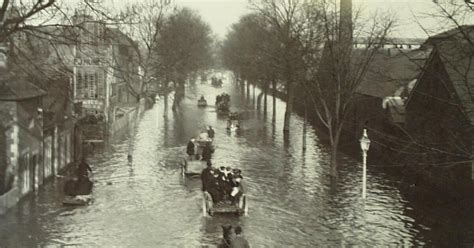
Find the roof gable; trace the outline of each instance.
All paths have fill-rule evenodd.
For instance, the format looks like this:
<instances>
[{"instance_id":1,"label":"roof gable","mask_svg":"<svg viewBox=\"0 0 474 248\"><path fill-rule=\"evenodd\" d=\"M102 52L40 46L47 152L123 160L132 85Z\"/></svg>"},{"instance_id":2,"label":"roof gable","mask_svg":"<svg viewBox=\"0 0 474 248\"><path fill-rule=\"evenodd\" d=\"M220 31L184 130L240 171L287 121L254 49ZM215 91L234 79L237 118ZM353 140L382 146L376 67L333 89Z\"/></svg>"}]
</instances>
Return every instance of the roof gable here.
<instances>
[{"instance_id":1,"label":"roof gable","mask_svg":"<svg viewBox=\"0 0 474 248\"><path fill-rule=\"evenodd\" d=\"M376 53L373 58L365 75L356 91L358 93L383 98L389 96L393 96L400 88L408 85L412 80L418 76L427 56L425 50L416 50L403 54L398 54L395 56L389 56L382 50Z\"/></svg>"},{"instance_id":2,"label":"roof gable","mask_svg":"<svg viewBox=\"0 0 474 248\"><path fill-rule=\"evenodd\" d=\"M435 48L440 59L446 71L448 77L453 87L467 117L469 118L470 122L474 124L474 49L473 45L466 41L458 40L460 41L452 41L442 42L435 45Z\"/></svg>"}]
</instances>

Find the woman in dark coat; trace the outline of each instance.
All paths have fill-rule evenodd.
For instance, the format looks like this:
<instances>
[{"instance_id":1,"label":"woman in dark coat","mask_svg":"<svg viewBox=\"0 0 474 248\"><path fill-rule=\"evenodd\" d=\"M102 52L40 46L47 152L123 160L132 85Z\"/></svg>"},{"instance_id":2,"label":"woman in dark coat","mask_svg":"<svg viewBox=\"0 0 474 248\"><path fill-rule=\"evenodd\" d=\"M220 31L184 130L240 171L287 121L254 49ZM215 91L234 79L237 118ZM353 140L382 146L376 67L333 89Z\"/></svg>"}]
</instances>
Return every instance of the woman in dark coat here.
<instances>
[{"instance_id":1,"label":"woman in dark coat","mask_svg":"<svg viewBox=\"0 0 474 248\"><path fill-rule=\"evenodd\" d=\"M192 139L188 142L187 147L187 148L186 152L190 158L191 159L192 159L195 153L195 150L194 139Z\"/></svg>"},{"instance_id":2,"label":"woman in dark coat","mask_svg":"<svg viewBox=\"0 0 474 248\"><path fill-rule=\"evenodd\" d=\"M203 148L202 155L202 160L207 161L211 159L212 157L212 149L210 145L209 144L207 145Z\"/></svg>"}]
</instances>

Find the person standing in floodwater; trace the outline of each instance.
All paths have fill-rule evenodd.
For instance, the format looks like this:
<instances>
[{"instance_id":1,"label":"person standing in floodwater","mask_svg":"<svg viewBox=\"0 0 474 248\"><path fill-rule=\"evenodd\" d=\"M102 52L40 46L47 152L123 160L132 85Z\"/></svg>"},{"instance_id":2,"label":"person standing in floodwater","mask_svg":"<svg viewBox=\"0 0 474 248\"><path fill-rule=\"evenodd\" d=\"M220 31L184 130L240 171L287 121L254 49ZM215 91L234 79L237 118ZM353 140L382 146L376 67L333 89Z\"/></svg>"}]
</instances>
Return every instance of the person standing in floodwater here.
<instances>
[{"instance_id":1,"label":"person standing in floodwater","mask_svg":"<svg viewBox=\"0 0 474 248\"><path fill-rule=\"evenodd\" d=\"M186 153L188 154L190 160L192 160L195 154L195 147L194 140L193 138L191 139L190 140L187 145Z\"/></svg>"},{"instance_id":2,"label":"person standing in floodwater","mask_svg":"<svg viewBox=\"0 0 474 248\"><path fill-rule=\"evenodd\" d=\"M215 135L215 132L213 128L211 127L213 126L208 126L208 135L210 139L214 139Z\"/></svg>"},{"instance_id":3,"label":"person standing in floodwater","mask_svg":"<svg viewBox=\"0 0 474 248\"><path fill-rule=\"evenodd\" d=\"M77 171L76 169L76 174L78 178L84 177L88 177L88 172L92 172L92 170L89 164L87 163L85 158L82 158L81 162L78 166Z\"/></svg>"}]
</instances>

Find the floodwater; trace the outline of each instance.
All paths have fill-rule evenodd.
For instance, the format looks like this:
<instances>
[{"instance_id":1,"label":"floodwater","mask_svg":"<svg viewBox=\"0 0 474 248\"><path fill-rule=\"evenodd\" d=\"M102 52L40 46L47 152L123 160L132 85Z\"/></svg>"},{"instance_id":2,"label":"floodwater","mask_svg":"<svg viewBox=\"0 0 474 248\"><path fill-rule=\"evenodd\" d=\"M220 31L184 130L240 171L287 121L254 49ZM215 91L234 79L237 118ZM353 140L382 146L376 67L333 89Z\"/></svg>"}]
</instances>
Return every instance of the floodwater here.
<instances>
[{"instance_id":1,"label":"floodwater","mask_svg":"<svg viewBox=\"0 0 474 248\"><path fill-rule=\"evenodd\" d=\"M340 163L340 176L336 185L332 184L327 173L329 157L326 149L319 141L313 129L308 128L306 152L302 150L302 118L293 116L291 135L288 142L284 142L282 130L285 103L277 99L275 117L272 108L272 98L268 97L268 114L258 111L252 89L249 99L227 76L222 89L199 83L188 87L186 98L176 112L170 110L165 114L162 100L144 114L137 127L133 144L133 163L127 162L128 136L115 140L89 158L95 174L94 204L84 207L62 207L61 179L55 179L0 218L0 247L41 247L74 246L97 247L211 247L220 244L223 224L241 225L245 236L253 247L332 247L355 246L369 247L396 246L459 246L472 240L474 218L471 213L465 213L443 206L416 204L405 199L398 189L396 177L369 167L367 200L361 200L361 163L341 154ZM196 135L208 125L212 125L216 132L215 143L217 147L213 160L215 165L237 167L242 170L249 201L249 215L244 217L228 216L202 217L200 179L183 179L178 164L184 157L186 142ZM233 108L246 112L242 133L226 133L226 119L218 116L213 105L216 95L224 92L230 93ZM200 109L195 105L201 94L205 96L210 106Z\"/></svg>"}]
</instances>

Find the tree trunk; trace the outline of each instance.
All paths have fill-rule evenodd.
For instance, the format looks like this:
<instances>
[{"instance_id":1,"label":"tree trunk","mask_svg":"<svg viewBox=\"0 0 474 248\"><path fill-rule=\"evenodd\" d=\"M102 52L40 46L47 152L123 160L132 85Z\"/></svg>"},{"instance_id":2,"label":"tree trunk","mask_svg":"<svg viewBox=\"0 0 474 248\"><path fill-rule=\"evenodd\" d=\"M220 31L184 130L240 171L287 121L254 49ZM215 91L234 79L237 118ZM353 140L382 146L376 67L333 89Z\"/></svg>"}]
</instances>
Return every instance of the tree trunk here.
<instances>
[{"instance_id":1,"label":"tree trunk","mask_svg":"<svg viewBox=\"0 0 474 248\"><path fill-rule=\"evenodd\" d=\"M287 101L285 114L284 121L284 127L283 129L284 133L289 133L290 129L290 121L293 108L293 101L294 97L293 96L294 92L291 85L290 84L288 88L287 86Z\"/></svg>"},{"instance_id":2,"label":"tree trunk","mask_svg":"<svg viewBox=\"0 0 474 248\"><path fill-rule=\"evenodd\" d=\"M173 111L176 111L177 107L181 106L180 105L181 100L184 99L185 93L185 81L183 80L179 80L177 84L175 84L175 96L172 107Z\"/></svg>"},{"instance_id":3,"label":"tree trunk","mask_svg":"<svg viewBox=\"0 0 474 248\"><path fill-rule=\"evenodd\" d=\"M173 112L176 111L177 105L177 97L175 92L175 96L173 100L172 106L172 110Z\"/></svg>"},{"instance_id":4,"label":"tree trunk","mask_svg":"<svg viewBox=\"0 0 474 248\"><path fill-rule=\"evenodd\" d=\"M168 104L168 96L169 92L168 87L168 81L167 81L165 82L164 83L164 113L166 114L168 110L169 105Z\"/></svg>"},{"instance_id":5,"label":"tree trunk","mask_svg":"<svg viewBox=\"0 0 474 248\"><path fill-rule=\"evenodd\" d=\"M306 142L307 126L307 108L305 107L304 123L303 128L303 151L307 150L306 149Z\"/></svg>"},{"instance_id":6,"label":"tree trunk","mask_svg":"<svg viewBox=\"0 0 474 248\"><path fill-rule=\"evenodd\" d=\"M268 81L266 81L264 87L264 93L263 91L264 95L264 113L266 116L267 110L267 99L268 87L268 83L269 85Z\"/></svg>"},{"instance_id":7,"label":"tree trunk","mask_svg":"<svg viewBox=\"0 0 474 248\"><path fill-rule=\"evenodd\" d=\"M253 94L252 92L253 96L252 99L253 97L253 106L255 106L255 100L256 102L255 94L255 90L256 84L254 81L253 86Z\"/></svg>"},{"instance_id":8,"label":"tree trunk","mask_svg":"<svg viewBox=\"0 0 474 248\"><path fill-rule=\"evenodd\" d=\"M277 117L276 116L276 93L277 95L276 88L276 82L274 79L272 82L273 101L273 118Z\"/></svg>"},{"instance_id":9,"label":"tree trunk","mask_svg":"<svg viewBox=\"0 0 474 248\"><path fill-rule=\"evenodd\" d=\"M338 130L334 131L336 132L334 136L331 140L331 158L330 163L331 169L331 173L330 173L332 178L337 178L338 176L337 163L338 145L339 145L340 131L336 131Z\"/></svg>"},{"instance_id":10,"label":"tree trunk","mask_svg":"<svg viewBox=\"0 0 474 248\"><path fill-rule=\"evenodd\" d=\"M247 99L251 98L250 97L250 82L248 79L246 83L247 85L246 84L247 90Z\"/></svg>"},{"instance_id":11,"label":"tree trunk","mask_svg":"<svg viewBox=\"0 0 474 248\"><path fill-rule=\"evenodd\" d=\"M330 167L331 172L330 174L332 178L337 178L337 147L336 149L333 145L331 146Z\"/></svg>"},{"instance_id":12,"label":"tree trunk","mask_svg":"<svg viewBox=\"0 0 474 248\"><path fill-rule=\"evenodd\" d=\"M263 92L262 92L258 95L257 100L257 111L260 111L261 109L261 103L263 96Z\"/></svg>"},{"instance_id":13,"label":"tree trunk","mask_svg":"<svg viewBox=\"0 0 474 248\"><path fill-rule=\"evenodd\" d=\"M179 85L180 91L180 99L178 100L182 100L185 96L185 83L187 83L183 80L182 82L181 80Z\"/></svg>"}]
</instances>

